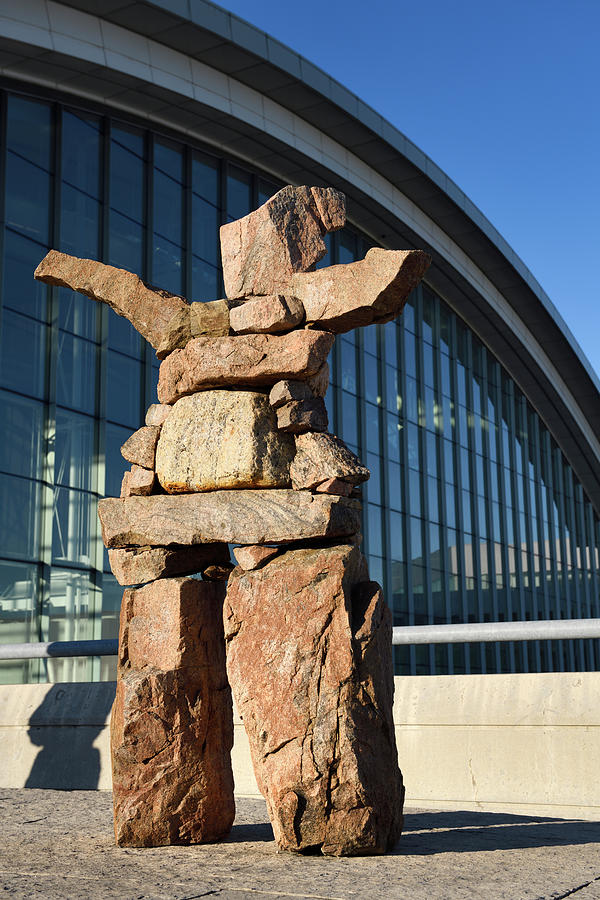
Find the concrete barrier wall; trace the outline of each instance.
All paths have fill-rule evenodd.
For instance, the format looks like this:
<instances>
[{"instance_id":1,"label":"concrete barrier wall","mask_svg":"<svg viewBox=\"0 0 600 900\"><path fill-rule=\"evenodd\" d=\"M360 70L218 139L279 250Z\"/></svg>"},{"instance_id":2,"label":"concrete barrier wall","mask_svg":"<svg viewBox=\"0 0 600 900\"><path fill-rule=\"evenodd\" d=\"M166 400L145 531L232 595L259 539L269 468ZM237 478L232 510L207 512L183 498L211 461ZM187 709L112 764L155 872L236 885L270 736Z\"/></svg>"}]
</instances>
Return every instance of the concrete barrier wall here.
<instances>
[{"instance_id":1,"label":"concrete barrier wall","mask_svg":"<svg viewBox=\"0 0 600 900\"><path fill-rule=\"evenodd\" d=\"M471 809L600 820L600 673L416 677L397 678L394 711L400 763L407 788L407 805L448 809ZM110 789L110 770L108 721L114 690L114 683L0 686L0 787L42 787L62 789ZM243 725L236 716L233 761L237 795L258 796Z\"/></svg>"}]
</instances>

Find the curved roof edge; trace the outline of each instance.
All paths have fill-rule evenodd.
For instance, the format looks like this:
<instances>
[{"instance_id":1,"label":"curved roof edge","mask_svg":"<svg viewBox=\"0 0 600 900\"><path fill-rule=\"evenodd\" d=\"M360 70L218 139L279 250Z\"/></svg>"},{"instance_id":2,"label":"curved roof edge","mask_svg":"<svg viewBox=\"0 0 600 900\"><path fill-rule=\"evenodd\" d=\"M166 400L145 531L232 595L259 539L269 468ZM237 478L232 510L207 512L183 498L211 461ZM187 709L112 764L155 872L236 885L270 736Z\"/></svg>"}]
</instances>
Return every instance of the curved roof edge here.
<instances>
[{"instance_id":1,"label":"curved roof edge","mask_svg":"<svg viewBox=\"0 0 600 900\"><path fill-rule=\"evenodd\" d=\"M450 177L408 138L380 114L326 72L275 38L243 19L208 0L60 0L65 4L86 12L93 13L124 27L153 38L237 78L298 113L338 140L343 123L338 118L322 115L317 103L305 103L291 86L296 85L306 90L305 100L309 101L308 92L321 97L387 144L407 160L461 210L513 268L534 294L565 339L600 396L600 379L565 321L545 291L523 261L486 217ZM290 78L288 84L277 83L270 89L265 84L264 64L279 70ZM413 199L436 221L425 196ZM360 156L356 145L348 147ZM377 169L372 160L366 160Z\"/></svg>"}]
</instances>

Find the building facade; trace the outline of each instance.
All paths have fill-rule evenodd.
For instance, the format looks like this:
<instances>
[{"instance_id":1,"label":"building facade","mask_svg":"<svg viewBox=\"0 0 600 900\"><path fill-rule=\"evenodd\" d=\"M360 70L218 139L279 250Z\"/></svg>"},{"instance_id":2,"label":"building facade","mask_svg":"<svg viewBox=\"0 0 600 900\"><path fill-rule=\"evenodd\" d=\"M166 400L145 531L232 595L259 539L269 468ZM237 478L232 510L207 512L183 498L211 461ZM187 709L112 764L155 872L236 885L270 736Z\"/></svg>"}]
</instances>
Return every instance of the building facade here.
<instances>
[{"instance_id":1,"label":"building facade","mask_svg":"<svg viewBox=\"0 0 600 900\"><path fill-rule=\"evenodd\" d=\"M600 384L563 322L527 269L458 188L402 135L329 77L263 33L204 0L109 2L33 0L26 6L10 0L0 13L0 251L2 258L0 306L0 642L116 638L121 591L110 571L95 510L99 497L118 494L125 465L118 450L154 401L159 361L127 322L84 296L35 283L32 272L50 247L132 270L154 285L199 301L223 296L217 228L255 209L285 183L331 184L348 194L349 226L328 238L327 264L361 259L370 246L427 249L434 259L423 285L413 293L400 320L338 336L330 361L332 381L326 400L332 427L372 470L364 492L363 534L372 579L382 582L396 624L600 617ZM397 673L425 674L597 670L600 642L591 640L395 648ZM0 682L112 680L114 660L83 658L0 662Z\"/></svg>"}]
</instances>

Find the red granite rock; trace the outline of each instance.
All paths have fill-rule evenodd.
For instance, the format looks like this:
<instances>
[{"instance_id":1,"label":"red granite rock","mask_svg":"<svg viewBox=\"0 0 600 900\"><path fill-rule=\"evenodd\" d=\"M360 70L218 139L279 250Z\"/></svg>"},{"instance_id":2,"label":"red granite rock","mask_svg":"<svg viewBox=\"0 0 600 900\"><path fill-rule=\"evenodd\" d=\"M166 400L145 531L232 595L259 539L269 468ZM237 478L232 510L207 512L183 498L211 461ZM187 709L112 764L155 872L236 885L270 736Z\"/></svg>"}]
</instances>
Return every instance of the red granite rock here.
<instances>
[{"instance_id":1,"label":"red granite rock","mask_svg":"<svg viewBox=\"0 0 600 900\"><path fill-rule=\"evenodd\" d=\"M230 311L230 324L232 331L238 334L267 333L276 333L289 331L301 323L304 317L304 310L301 302L294 297L278 294L272 295L248 298L242 303Z\"/></svg>"},{"instance_id":2,"label":"red granite rock","mask_svg":"<svg viewBox=\"0 0 600 900\"><path fill-rule=\"evenodd\" d=\"M327 390L329 385L330 371L328 363L326 361L315 375L308 378L306 382L308 386L311 390L315 397L320 397L325 398Z\"/></svg>"},{"instance_id":3,"label":"red granite rock","mask_svg":"<svg viewBox=\"0 0 600 900\"><path fill-rule=\"evenodd\" d=\"M277 419L277 427L280 431L298 434L309 432L326 432L328 425L328 417L326 408L322 398L316 398L309 400L301 400L289 402L276 409Z\"/></svg>"},{"instance_id":4,"label":"red granite rock","mask_svg":"<svg viewBox=\"0 0 600 900\"><path fill-rule=\"evenodd\" d=\"M238 564L243 570L254 570L265 564L268 560L273 558L279 552L279 548L260 545L252 545L250 546L234 548L233 553Z\"/></svg>"},{"instance_id":5,"label":"red granite rock","mask_svg":"<svg viewBox=\"0 0 600 900\"><path fill-rule=\"evenodd\" d=\"M172 576L191 575L201 572L210 565L227 562L229 558L228 545L221 543L165 547L160 546L123 549L112 549L108 551L111 569L119 584L124 585L142 584L161 578Z\"/></svg>"},{"instance_id":6,"label":"red granite rock","mask_svg":"<svg viewBox=\"0 0 600 900\"><path fill-rule=\"evenodd\" d=\"M143 426L135 432L134 432L121 448L121 455L129 462L147 469L154 469L156 447L160 433L160 428L156 426Z\"/></svg>"},{"instance_id":7,"label":"red granite rock","mask_svg":"<svg viewBox=\"0 0 600 900\"><path fill-rule=\"evenodd\" d=\"M169 579L155 582L141 589L125 591L121 614L117 691L111 718L111 741L115 835L118 845L135 847L210 842L224 837L230 830L235 814L230 753L233 741L232 699L226 675L221 614L225 586L191 579Z\"/></svg>"},{"instance_id":8,"label":"red granite rock","mask_svg":"<svg viewBox=\"0 0 600 900\"><path fill-rule=\"evenodd\" d=\"M292 401L297 401L314 399L314 394L306 382L301 381L283 380L274 385L269 394L269 404L276 409Z\"/></svg>"},{"instance_id":9,"label":"red granite rock","mask_svg":"<svg viewBox=\"0 0 600 900\"><path fill-rule=\"evenodd\" d=\"M169 405L163 404L152 404L147 410L145 418L145 425L150 426L155 426L160 427L164 422L173 408Z\"/></svg>"},{"instance_id":10,"label":"red granite rock","mask_svg":"<svg viewBox=\"0 0 600 900\"><path fill-rule=\"evenodd\" d=\"M229 298L284 293L293 272L307 271L326 254L327 250L323 237L324 233L344 227L346 215L344 195L331 188L288 186L277 193L258 209L243 218L222 226L220 232L223 274L226 293Z\"/></svg>"},{"instance_id":11,"label":"red granite rock","mask_svg":"<svg viewBox=\"0 0 600 900\"><path fill-rule=\"evenodd\" d=\"M431 262L431 256L420 250L394 251L373 248L367 252L365 259L357 262L326 267L313 272L298 272L292 276L291 292L301 300L305 308L307 323L316 323L320 327L339 333L378 322L386 322L400 315L409 294L419 283Z\"/></svg>"},{"instance_id":12,"label":"red granite rock","mask_svg":"<svg viewBox=\"0 0 600 900\"><path fill-rule=\"evenodd\" d=\"M338 478L332 478L317 485L314 489L317 493L328 493L343 496L350 496L353 488L351 484Z\"/></svg>"},{"instance_id":13,"label":"red granite rock","mask_svg":"<svg viewBox=\"0 0 600 900\"><path fill-rule=\"evenodd\" d=\"M403 785L398 765L392 712L393 680L390 613L378 586L368 581L366 563L357 547L344 545L324 548L288 550L254 572L235 569L229 579L224 611L228 677L246 730L258 785L266 800L278 848L338 855L381 854L394 845L402 828Z\"/></svg>"},{"instance_id":14,"label":"red granite rock","mask_svg":"<svg viewBox=\"0 0 600 900\"><path fill-rule=\"evenodd\" d=\"M134 464L131 469L128 485L129 496L133 495L146 496L151 494L155 484L156 478L154 471Z\"/></svg>"},{"instance_id":15,"label":"red granite rock","mask_svg":"<svg viewBox=\"0 0 600 900\"><path fill-rule=\"evenodd\" d=\"M369 471L352 451L336 436L326 433L309 433L296 436L296 454L290 467L293 489L298 490L313 489L329 479L340 479L353 486L369 479Z\"/></svg>"},{"instance_id":16,"label":"red granite rock","mask_svg":"<svg viewBox=\"0 0 600 900\"><path fill-rule=\"evenodd\" d=\"M176 349L185 347L190 340L201 335L218 336L228 335L230 330L230 323L229 319L231 302L224 299L204 302L194 302L175 314L169 322L156 349L158 358L163 359Z\"/></svg>"},{"instance_id":17,"label":"red granite rock","mask_svg":"<svg viewBox=\"0 0 600 900\"><path fill-rule=\"evenodd\" d=\"M137 331L156 349L159 345L170 321L174 315L186 309L188 305L182 297L147 285L136 274L88 259L80 259L52 249L40 263L34 273L36 279L47 284L70 288L98 301L105 302L118 314L128 319Z\"/></svg>"},{"instance_id":18,"label":"red granite rock","mask_svg":"<svg viewBox=\"0 0 600 900\"><path fill-rule=\"evenodd\" d=\"M232 386L254 387L271 385L283 379L306 379L316 374L322 366L333 344L334 336L324 331L302 329L283 335L241 335L217 338L199 337L190 341L184 349L173 351L161 365L159 373L158 396L161 403L172 404L182 396L204 390Z\"/></svg>"}]
</instances>

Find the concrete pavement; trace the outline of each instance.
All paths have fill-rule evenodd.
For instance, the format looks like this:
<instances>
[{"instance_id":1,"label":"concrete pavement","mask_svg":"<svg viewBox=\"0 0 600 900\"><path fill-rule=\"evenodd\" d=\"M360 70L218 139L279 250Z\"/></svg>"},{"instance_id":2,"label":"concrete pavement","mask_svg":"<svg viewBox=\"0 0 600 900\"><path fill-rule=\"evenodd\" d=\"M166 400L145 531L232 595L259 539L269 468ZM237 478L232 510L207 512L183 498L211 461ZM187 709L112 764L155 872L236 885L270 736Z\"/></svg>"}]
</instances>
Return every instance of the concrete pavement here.
<instances>
[{"instance_id":1,"label":"concrete pavement","mask_svg":"<svg viewBox=\"0 0 600 900\"><path fill-rule=\"evenodd\" d=\"M345 900L349 898L385 898L389 900L446 900L450 898L483 898L491 900L556 900L573 896L575 900L600 900L600 823L475 812L445 812L417 809L407 811L405 832L394 852L384 857L333 859L276 852L263 800L238 799L238 814L229 840L215 845L127 850L117 849L113 842L110 792L22 790L0 790L0 882L5 898L119 898L123 900L191 900L210 896L223 900L272 900L277 897L305 900Z\"/></svg>"}]
</instances>

